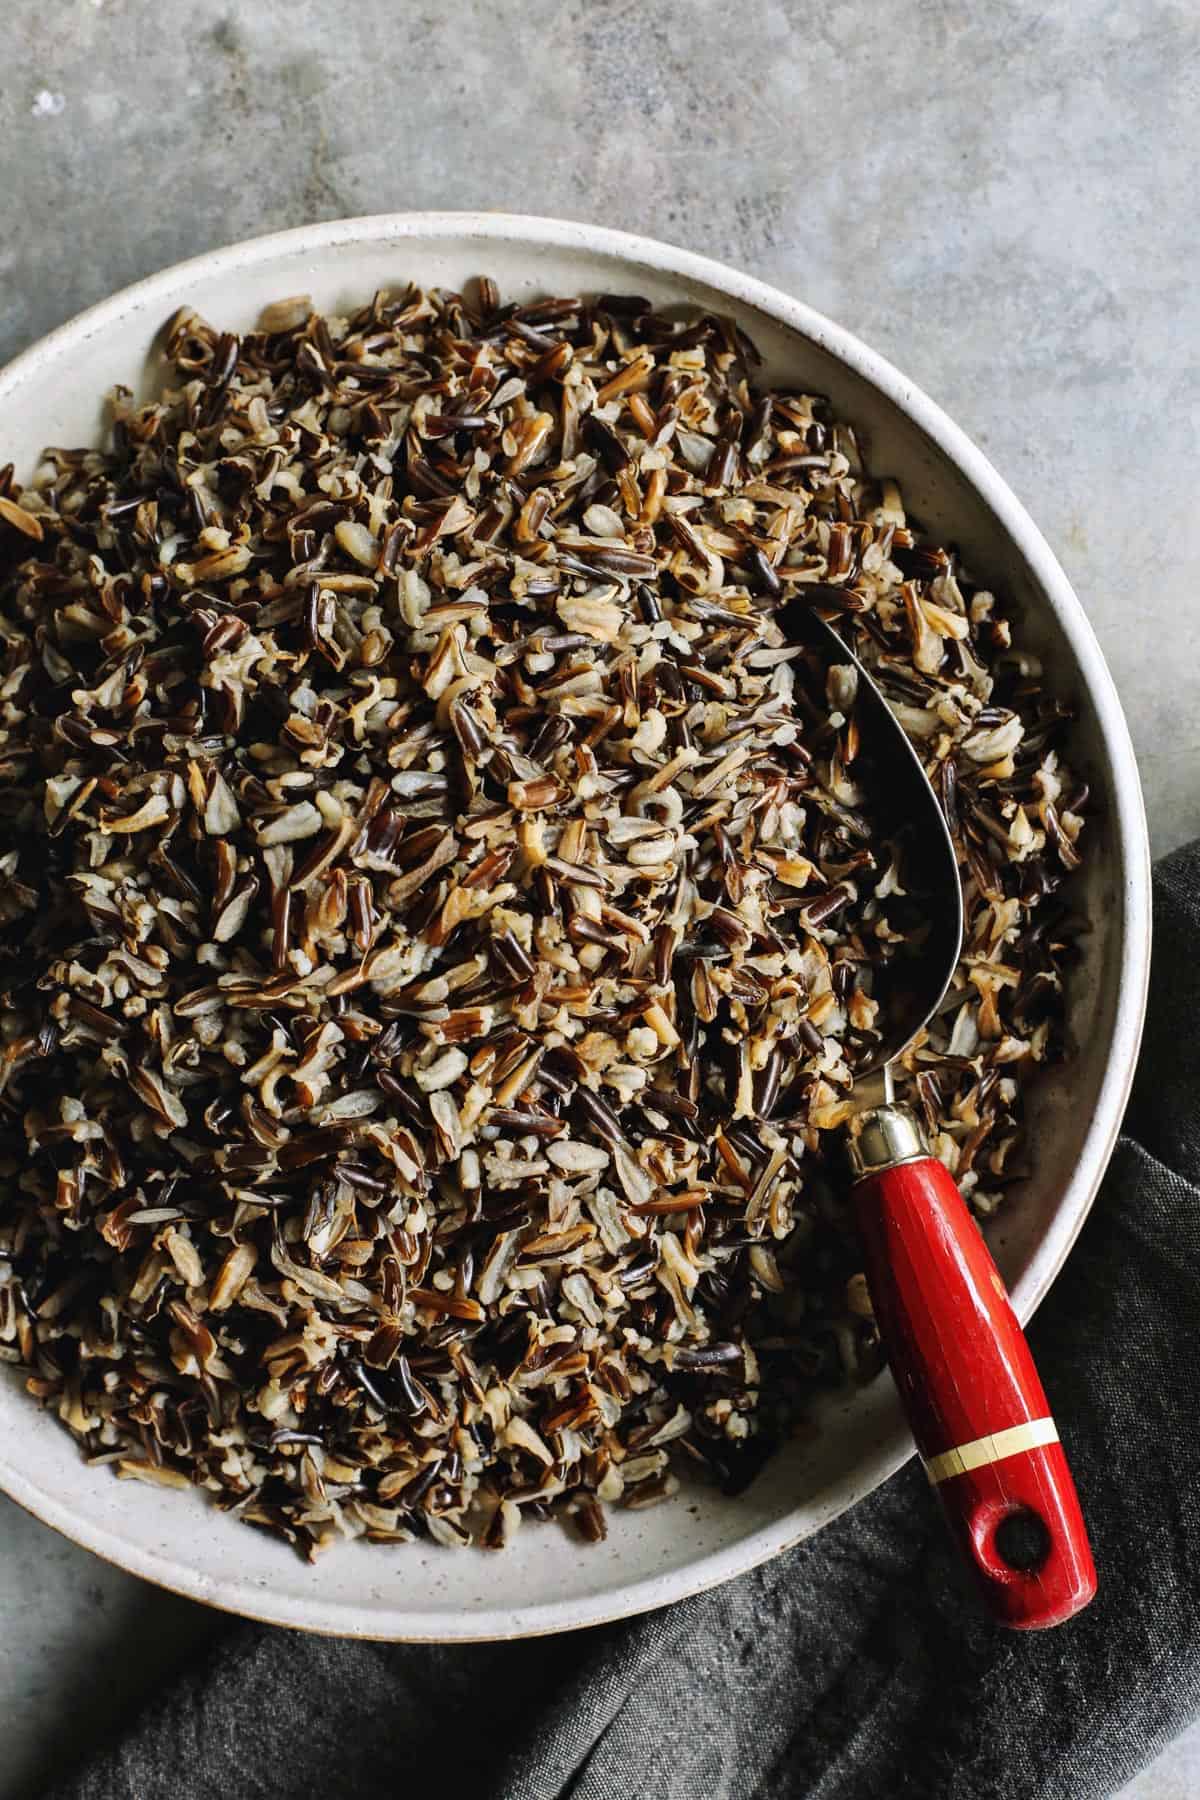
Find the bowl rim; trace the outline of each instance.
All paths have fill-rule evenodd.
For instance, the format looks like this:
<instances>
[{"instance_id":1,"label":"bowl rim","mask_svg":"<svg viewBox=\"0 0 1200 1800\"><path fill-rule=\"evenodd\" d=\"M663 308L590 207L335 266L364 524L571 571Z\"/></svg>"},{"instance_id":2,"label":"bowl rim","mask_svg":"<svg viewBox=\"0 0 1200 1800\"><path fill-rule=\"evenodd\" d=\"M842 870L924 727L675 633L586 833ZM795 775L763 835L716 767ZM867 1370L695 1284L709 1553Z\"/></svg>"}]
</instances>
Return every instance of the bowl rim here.
<instances>
[{"instance_id":1,"label":"bowl rim","mask_svg":"<svg viewBox=\"0 0 1200 1800\"><path fill-rule=\"evenodd\" d=\"M1141 788L1130 734L1113 681L1082 604L1040 529L991 462L936 403L890 362L846 329L798 299L725 263L652 238L569 219L501 212L429 210L350 217L260 235L177 262L118 291L49 332L0 370L0 408L9 406L42 365L84 344L129 313L168 303L192 279L210 281L276 258L420 238L527 244L587 253L715 288L817 346L873 387L920 431L961 474L1016 547L1068 641L1092 703L1112 774L1114 805L1108 824L1120 888L1122 927L1118 993L1108 1060L1080 1157L1048 1229L1013 1290L1014 1305L1023 1321L1034 1311L1058 1273L1086 1218L1116 1142L1132 1081L1144 1020L1149 974L1151 916L1149 843ZM110 1562L182 1597L268 1623L333 1635L415 1642L465 1642L543 1634L609 1622L689 1597L752 1569L818 1530L875 1489L913 1454L907 1441L866 1458L839 1492L818 1498L803 1526L790 1513L678 1569L593 1595L458 1614L389 1605L364 1614L352 1603L280 1595L247 1580L208 1573L99 1525L20 1469L0 1444L0 1490L45 1524Z\"/></svg>"}]
</instances>

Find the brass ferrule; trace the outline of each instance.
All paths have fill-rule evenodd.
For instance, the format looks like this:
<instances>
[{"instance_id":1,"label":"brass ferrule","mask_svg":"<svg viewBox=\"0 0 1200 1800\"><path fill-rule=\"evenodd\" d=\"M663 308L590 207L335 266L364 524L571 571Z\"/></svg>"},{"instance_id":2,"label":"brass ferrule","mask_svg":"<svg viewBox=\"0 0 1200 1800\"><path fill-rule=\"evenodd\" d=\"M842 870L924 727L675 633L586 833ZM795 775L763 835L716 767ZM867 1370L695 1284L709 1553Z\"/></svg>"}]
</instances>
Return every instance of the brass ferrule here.
<instances>
[{"instance_id":1,"label":"brass ferrule","mask_svg":"<svg viewBox=\"0 0 1200 1800\"><path fill-rule=\"evenodd\" d=\"M848 1160L856 1182L902 1164L926 1158L930 1153L917 1117L908 1106L889 1103L867 1110L851 1123L847 1147Z\"/></svg>"}]
</instances>

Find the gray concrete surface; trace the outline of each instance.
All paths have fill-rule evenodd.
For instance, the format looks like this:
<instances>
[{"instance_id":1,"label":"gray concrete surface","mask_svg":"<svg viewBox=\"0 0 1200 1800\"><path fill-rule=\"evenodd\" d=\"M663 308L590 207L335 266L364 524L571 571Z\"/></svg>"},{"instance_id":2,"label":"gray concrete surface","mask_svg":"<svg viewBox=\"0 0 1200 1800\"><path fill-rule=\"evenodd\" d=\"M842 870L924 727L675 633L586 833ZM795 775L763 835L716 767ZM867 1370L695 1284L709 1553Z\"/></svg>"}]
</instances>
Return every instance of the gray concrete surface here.
<instances>
[{"instance_id":1,"label":"gray concrete surface","mask_svg":"<svg viewBox=\"0 0 1200 1800\"><path fill-rule=\"evenodd\" d=\"M1087 605L1125 701L1141 761L1154 846L1160 851L1200 831L1200 661L1195 654L1200 310L1200 241L1195 230L1200 14L1191 0L821 0L691 0L457 0L450 6L355 0L4 0L0 95L0 362L85 305L161 265L227 241L307 220L409 207L478 207L565 214L647 232L720 256L794 292L862 334L926 387L985 448L1045 528ZM159 1682L165 1669L215 1629L209 1616L107 1569L0 1502L0 1713L6 1724L0 1800L36 1792L54 1763ZM1200 1737L1167 1754L1129 1793L1169 1800L1200 1792ZM117 1688L100 1698L96 1662Z\"/></svg>"}]
</instances>

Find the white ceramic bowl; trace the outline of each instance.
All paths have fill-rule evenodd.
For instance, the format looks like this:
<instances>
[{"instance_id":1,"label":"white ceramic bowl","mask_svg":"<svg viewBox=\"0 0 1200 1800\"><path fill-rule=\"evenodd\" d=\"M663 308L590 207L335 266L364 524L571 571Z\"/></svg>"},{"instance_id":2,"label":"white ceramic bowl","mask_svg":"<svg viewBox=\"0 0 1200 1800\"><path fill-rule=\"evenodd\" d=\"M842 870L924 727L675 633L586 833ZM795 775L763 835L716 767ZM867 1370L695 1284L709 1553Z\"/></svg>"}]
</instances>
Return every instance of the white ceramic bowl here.
<instances>
[{"instance_id":1,"label":"white ceramic bowl","mask_svg":"<svg viewBox=\"0 0 1200 1800\"><path fill-rule=\"evenodd\" d=\"M1142 1026L1149 951L1149 864L1140 789L1129 735L1109 674L1080 604L1036 526L984 457L934 404L864 344L796 300L728 268L656 242L569 222L488 214L409 214L336 222L262 238L178 265L119 294L59 329L0 373L0 451L27 475L44 445L95 442L102 394L114 384L153 381L157 334L175 309L186 302L224 328L247 329L267 301L306 291L328 309L413 280L457 288L477 273L495 277L506 300L580 291L638 291L658 302L697 305L734 314L765 355L764 377L828 395L838 413L863 427L872 468L899 476L908 507L939 537L957 542L976 577L1002 590L1020 609L1023 639L1044 655L1054 685L1079 704L1078 751L1098 806L1081 893L1093 925L1070 999L1076 1058L1045 1081L1034 1097L1032 1139L1037 1176L1001 1216L992 1243L1023 1317L1033 1311L1060 1267L1096 1192L1120 1123ZM818 1440L783 1452L736 1502L699 1489L652 1511L613 1516L605 1544L583 1550L555 1527L527 1527L504 1555L423 1546L344 1546L310 1568L285 1547L219 1513L200 1498L121 1482L84 1465L70 1436L24 1394L19 1378L7 1369L0 1383L0 1486L43 1521L124 1568L202 1601L291 1627L382 1638L457 1640L542 1633L605 1621L672 1601L740 1573L815 1531L882 1483L913 1451L890 1380L828 1406Z\"/></svg>"}]
</instances>

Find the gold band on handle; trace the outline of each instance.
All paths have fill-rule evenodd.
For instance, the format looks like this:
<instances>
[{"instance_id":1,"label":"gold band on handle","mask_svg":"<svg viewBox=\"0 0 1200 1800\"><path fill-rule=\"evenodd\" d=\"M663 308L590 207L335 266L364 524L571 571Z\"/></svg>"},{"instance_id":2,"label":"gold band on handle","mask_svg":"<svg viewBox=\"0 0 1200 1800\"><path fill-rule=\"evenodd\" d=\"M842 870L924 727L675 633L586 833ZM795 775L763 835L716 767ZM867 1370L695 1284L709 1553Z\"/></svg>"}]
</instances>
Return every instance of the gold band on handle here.
<instances>
[{"instance_id":1,"label":"gold band on handle","mask_svg":"<svg viewBox=\"0 0 1200 1800\"><path fill-rule=\"evenodd\" d=\"M927 1158L929 1150L915 1114L904 1104L887 1103L870 1109L851 1120L846 1148L853 1179L858 1181L906 1163Z\"/></svg>"},{"instance_id":2,"label":"gold band on handle","mask_svg":"<svg viewBox=\"0 0 1200 1800\"><path fill-rule=\"evenodd\" d=\"M1058 1442L1059 1434L1053 1418L1045 1417L989 1434L925 1460L926 1473L931 1484L935 1485L976 1468L998 1462L1019 1453Z\"/></svg>"}]
</instances>

